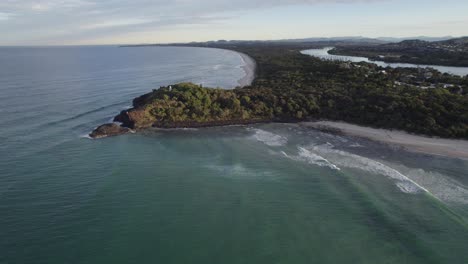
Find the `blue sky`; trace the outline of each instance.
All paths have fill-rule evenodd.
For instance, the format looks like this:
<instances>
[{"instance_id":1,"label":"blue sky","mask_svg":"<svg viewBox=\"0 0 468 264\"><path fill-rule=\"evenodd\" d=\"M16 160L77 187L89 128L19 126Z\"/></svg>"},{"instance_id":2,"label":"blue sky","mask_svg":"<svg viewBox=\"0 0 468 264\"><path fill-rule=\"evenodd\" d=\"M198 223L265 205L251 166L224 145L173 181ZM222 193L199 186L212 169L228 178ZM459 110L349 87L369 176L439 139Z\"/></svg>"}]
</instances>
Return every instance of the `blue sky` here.
<instances>
[{"instance_id":1,"label":"blue sky","mask_svg":"<svg viewBox=\"0 0 468 264\"><path fill-rule=\"evenodd\" d=\"M0 45L55 45L110 44L157 43L215 40L220 39L272 39L345 36L390 37L431 36L468 36L468 0L427 1L375 0L141 0L0 0Z\"/></svg>"}]
</instances>

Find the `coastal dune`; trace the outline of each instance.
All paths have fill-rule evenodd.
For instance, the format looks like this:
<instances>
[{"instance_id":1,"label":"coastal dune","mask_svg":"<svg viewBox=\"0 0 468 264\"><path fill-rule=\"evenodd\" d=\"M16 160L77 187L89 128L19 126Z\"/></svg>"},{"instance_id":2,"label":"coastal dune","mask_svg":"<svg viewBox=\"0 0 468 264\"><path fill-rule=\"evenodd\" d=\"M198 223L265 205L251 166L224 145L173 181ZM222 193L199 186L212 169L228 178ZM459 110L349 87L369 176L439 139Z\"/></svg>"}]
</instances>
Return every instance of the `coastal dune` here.
<instances>
[{"instance_id":1,"label":"coastal dune","mask_svg":"<svg viewBox=\"0 0 468 264\"><path fill-rule=\"evenodd\" d=\"M342 122L326 121L319 121L317 122L304 122L303 125L309 127L322 130L339 132L347 135L365 138L376 141L385 143L398 145L403 147L409 151L443 156L468 160L468 141L463 140L448 139L429 137L418 135L410 134L406 132L395 130L379 129L361 126Z\"/></svg>"}]
</instances>

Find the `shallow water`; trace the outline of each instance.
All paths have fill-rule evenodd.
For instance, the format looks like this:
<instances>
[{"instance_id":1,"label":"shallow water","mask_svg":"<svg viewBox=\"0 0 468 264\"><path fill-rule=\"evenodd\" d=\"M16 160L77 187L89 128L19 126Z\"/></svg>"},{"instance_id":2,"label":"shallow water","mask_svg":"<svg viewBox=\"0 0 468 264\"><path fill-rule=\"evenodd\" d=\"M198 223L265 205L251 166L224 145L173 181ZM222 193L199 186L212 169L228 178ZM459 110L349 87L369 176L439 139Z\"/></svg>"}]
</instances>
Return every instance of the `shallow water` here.
<instances>
[{"instance_id":1,"label":"shallow water","mask_svg":"<svg viewBox=\"0 0 468 264\"><path fill-rule=\"evenodd\" d=\"M395 68L399 67L406 68L427 68L427 67L435 69L443 73L448 73L456 75L463 76L468 75L468 67L457 67L434 65L411 64L409 63L388 63L380 61L372 61L365 57L354 56L334 55L327 52L334 48L326 47L328 48L316 49L311 49L302 51L302 53L308 55L324 59L344 61L359 62L366 62L375 64L382 67L390 67Z\"/></svg>"},{"instance_id":2,"label":"shallow water","mask_svg":"<svg viewBox=\"0 0 468 264\"><path fill-rule=\"evenodd\" d=\"M468 161L405 152L399 148L356 138L327 134L294 124L270 124L183 130L155 130L99 140L82 137L98 124L105 122L131 103L131 99L156 87L182 81L191 81L209 86L234 87L243 75L241 57L229 51L191 48L139 48L88 47L80 48L0 48L0 203L0 263L352 263L467 263L468 222Z\"/></svg>"}]
</instances>

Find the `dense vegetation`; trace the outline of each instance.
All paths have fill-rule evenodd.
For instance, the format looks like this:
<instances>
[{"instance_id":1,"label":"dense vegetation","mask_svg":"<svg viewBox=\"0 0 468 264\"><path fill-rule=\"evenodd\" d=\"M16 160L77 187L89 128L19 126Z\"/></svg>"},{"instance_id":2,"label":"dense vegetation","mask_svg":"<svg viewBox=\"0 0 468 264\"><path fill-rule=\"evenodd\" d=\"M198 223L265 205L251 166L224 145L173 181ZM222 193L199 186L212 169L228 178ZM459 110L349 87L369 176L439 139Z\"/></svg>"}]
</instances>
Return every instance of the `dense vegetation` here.
<instances>
[{"instance_id":1,"label":"dense vegetation","mask_svg":"<svg viewBox=\"0 0 468 264\"><path fill-rule=\"evenodd\" d=\"M384 128L399 129L417 133L447 137L468 138L468 77L460 77L442 74L432 70L429 77L425 71L425 77L417 83L430 84L436 88L424 89L413 84L398 82L409 74L415 78L422 73L417 69L384 69L368 63L355 64L320 60L300 53L301 46L267 46L244 45L227 47L245 53L257 61L257 77L251 86L229 90L204 88L193 84L180 84L157 89L134 100L134 108L123 112L115 118L131 128L160 127L189 127L271 121L285 122L318 119L342 120L347 122ZM451 88L443 88L441 83L451 83Z\"/></svg>"},{"instance_id":2,"label":"dense vegetation","mask_svg":"<svg viewBox=\"0 0 468 264\"><path fill-rule=\"evenodd\" d=\"M340 46L330 51L331 54L368 57L372 60L391 62L400 62L418 64L434 65L457 66L461 66L468 67L468 38L453 39L444 41L431 42L416 40L409 40L398 43L368 46L361 46L357 45L353 46Z\"/></svg>"},{"instance_id":3,"label":"dense vegetation","mask_svg":"<svg viewBox=\"0 0 468 264\"><path fill-rule=\"evenodd\" d=\"M182 83L166 87L162 87L135 99L133 103L135 109L128 111L124 111L115 119L134 128L142 128L150 126L167 127L189 126L191 127L211 125L215 125L268 121L274 117L269 107L254 95L259 91L237 90L230 90L206 88L190 83Z\"/></svg>"}]
</instances>

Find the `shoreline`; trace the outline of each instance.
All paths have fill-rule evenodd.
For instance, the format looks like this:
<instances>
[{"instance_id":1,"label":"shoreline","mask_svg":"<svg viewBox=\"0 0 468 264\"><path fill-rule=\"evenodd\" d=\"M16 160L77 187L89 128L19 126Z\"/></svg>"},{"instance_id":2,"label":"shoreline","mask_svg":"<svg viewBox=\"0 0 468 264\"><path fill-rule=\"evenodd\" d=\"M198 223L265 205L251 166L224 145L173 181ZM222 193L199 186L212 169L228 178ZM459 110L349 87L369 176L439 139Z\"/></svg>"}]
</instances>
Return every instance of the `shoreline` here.
<instances>
[{"instance_id":1,"label":"shoreline","mask_svg":"<svg viewBox=\"0 0 468 264\"><path fill-rule=\"evenodd\" d=\"M257 68L255 60L246 54L240 52L237 52L240 56L245 64L242 66L241 67L245 73L245 76L238 80L239 87L243 87L248 86L252 84L255 78L256 66Z\"/></svg>"},{"instance_id":2,"label":"shoreline","mask_svg":"<svg viewBox=\"0 0 468 264\"><path fill-rule=\"evenodd\" d=\"M433 138L421 135L410 134L406 132L397 130L380 129L361 126L343 122L333 121L318 121L316 122L301 122L300 124L308 127L326 131L329 133L342 133L346 135L364 138L388 144L393 144L401 146L406 150L412 152L443 156L453 158L458 158L464 160L468 160L468 140Z\"/></svg>"},{"instance_id":3,"label":"shoreline","mask_svg":"<svg viewBox=\"0 0 468 264\"><path fill-rule=\"evenodd\" d=\"M156 47L162 47L185 48L195 48L210 49L214 49L234 52L238 54L241 58L244 64L239 67L244 71L245 75L237 81L239 87L241 88L246 86L250 86L253 82L256 76L256 72L257 64L255 60L248 55L244 53L235 50L217 47L211 47L189 46L182 46L160 45L162 46L156 45ZM154 45L125 45L120 47L126 48L145 47L154 47ZM232 88L233 89L236 87Z\"/></svg>"},{"instance_id":4,"label":"shoreline","mask_svg":"<svg viewBox=\"0 0 468 264\"><path fill-rule=\"evenodd\" d=\"M287 101L281 101L282 110L277 113L274 107L278 104L275 96L281 97L285 94L290 81L286 78L282 78L283 60L287 61L299 58L304 59L299 53L286 53L282 59L276 59L278 50L273 48L269 50L261 49L255 50L236 48L202 47L205 48L226 50L237 53L244 62L236 67L244 71L245 75L236 81L240 85L231 89L210 90L191 83L174 84L174 87L168 86L163 89L156 89L133 100L134 108L122 112L113 120L124 122L124 127L133 128L143 128L155 126L174 127L212 126L218 124L206 121L223 119L223 123L238 124L239 119L250 119L254 117L261 118L270 117L272 122L288 119L296 123L308 120L317 120L320 116L312 115L303 117L303 112L299 111L293 107L285 107ZM421 144L415 144L418 140L401 139L396 141L391 137L390 143L396 143L420 152L427 152L435 154L448 155L468 159L468 153L452 146L451 150L438 146L427 147L436 139L426 140ZM430 130L433 135L465 137L463 124L455 123L449 130L438 127L436 131ZM275 70L268 73L266 77L262 75L262 84L256 85L255 78L256 72L264 63ZM190 96L184 100L172 95L182 93L197 93L196 98L201 97L211 100L192 100ZM348 132L360 136L365 135L369 138L381 141L389 141L384 136L368 135L368 131L352 132ZM295 94L287 95L287 99L298 104L304 103L302 94ZM346 113L332 105L324 108L330 111L337 111L338 115L346 115ZM266 56L267 62L262 61L262 65L253 60L251 56L256 57ZM221 98L217 106L217 111L211 111L212 104L211 99L217 100ZM455 103L464 110L462 97L455 97ZM103 127L104 132L112 129L111 135L122 132L112 127ZM300 74L309 76L310 72L302 68L300 63L296 71L304 70ZM194 107L186 107L195 101L197 108L203 108L204 112L196 111ZM317 89L312 81L315 77L310 80L306 78L304 82L311 85L312 89ZM436 112L428 112L427 116L437 118ZM421 127L410 128L409 131L422 131ZM237 104L242 112L231 111ZM177 105L178 112L173 111L170 104ZM242 96L246 96L246 103L240 104ZM240 89L248 85L256 90L252 89ZM413 121L414 117L410 116L408 122ZM253 96L254 102L251 102L249 95ZM154 104L153 100L158 100L158 106ZM441 104L442 98L434 103ZM339 129L329 131L340 133ZM231 90L231 93L225 92L220 90ZM417 93L417 98L424 97ZM149 111L146 106L151 110L158 109L153 112ZM317 70L317 74L321 74L321 70ZM451 113L447 113L448 117L452 117ZM274 90L267 86L278 88ZM329 82L333 85L334 79ZM184 119L183 123L177 122ZM279 72L275 76L275 71ZM371 83L376 85L380 83Z\"/></svg>"}]
</instances>

